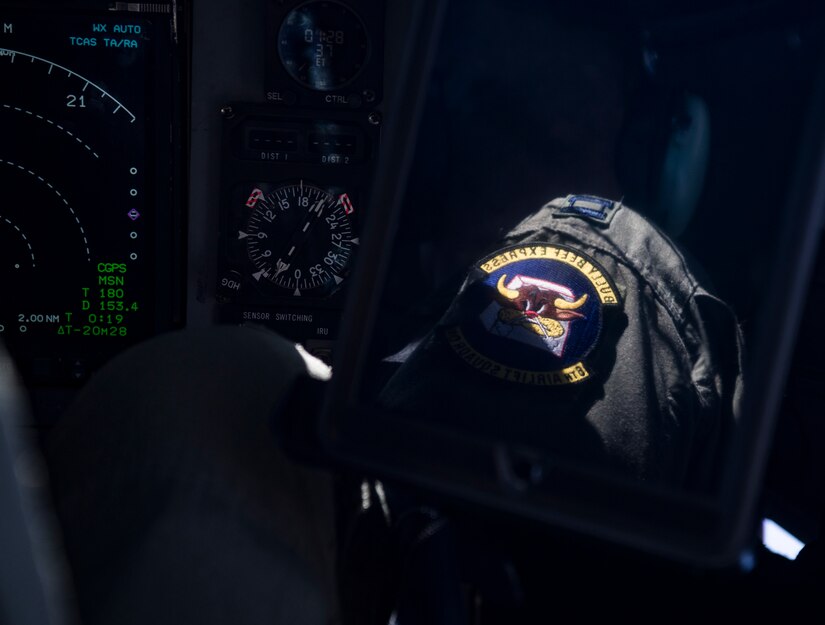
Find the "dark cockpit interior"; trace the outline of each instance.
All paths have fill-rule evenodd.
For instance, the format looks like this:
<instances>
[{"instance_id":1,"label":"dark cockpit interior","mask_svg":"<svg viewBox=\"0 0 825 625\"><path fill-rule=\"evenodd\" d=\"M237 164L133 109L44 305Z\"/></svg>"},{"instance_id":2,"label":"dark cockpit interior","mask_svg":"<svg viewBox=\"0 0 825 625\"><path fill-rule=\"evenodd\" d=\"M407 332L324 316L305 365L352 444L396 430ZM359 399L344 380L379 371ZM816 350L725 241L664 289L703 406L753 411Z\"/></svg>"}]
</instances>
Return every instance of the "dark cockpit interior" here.
<instances>
[{"instance_id":1,"label":"dark cockpit interior","mask_svg":"<svg viewBox=\"0 0 825 625\"><path fill-rule=\"evenodd\" d=\"M366 625L489 625L619 617L654 622L677 612L706 619L717 604L749 616L777 598L789 611L817 600L825 569L825 431L821 411L825 261L821 249L825 194L825 8L810 1L484 0L167 0L149 3L100 0L0 1L0 485L0 620L1 624L264 623Z\"/></svg>"}]
</instances>

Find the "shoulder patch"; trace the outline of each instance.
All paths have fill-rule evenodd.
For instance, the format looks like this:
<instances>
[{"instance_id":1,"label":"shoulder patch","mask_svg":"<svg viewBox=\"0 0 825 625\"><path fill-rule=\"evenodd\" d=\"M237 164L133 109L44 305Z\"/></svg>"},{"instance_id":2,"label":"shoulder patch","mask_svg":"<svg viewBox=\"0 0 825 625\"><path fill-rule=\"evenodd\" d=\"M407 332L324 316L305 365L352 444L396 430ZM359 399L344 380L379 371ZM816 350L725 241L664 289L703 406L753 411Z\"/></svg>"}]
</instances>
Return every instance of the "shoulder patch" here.
<instances>
[{"instance_id":1,"label":"shoulder patch","mask_svg":"<svg viewBox=\"0 0 825 625\"><path fill-rule=\"evenodd\" d=\"M470 282L459 297L454 323L445 325L445 340L460 358L478 370L498 378L520 383L544 386L557 386L583 382L592 376L584 360L597 344L601 335L604 309L620 305L619 295L611 279L595 261L583 253L568 246L544 244L509 246L476 263L477 278Z\"/></svg>"}]
</instances>

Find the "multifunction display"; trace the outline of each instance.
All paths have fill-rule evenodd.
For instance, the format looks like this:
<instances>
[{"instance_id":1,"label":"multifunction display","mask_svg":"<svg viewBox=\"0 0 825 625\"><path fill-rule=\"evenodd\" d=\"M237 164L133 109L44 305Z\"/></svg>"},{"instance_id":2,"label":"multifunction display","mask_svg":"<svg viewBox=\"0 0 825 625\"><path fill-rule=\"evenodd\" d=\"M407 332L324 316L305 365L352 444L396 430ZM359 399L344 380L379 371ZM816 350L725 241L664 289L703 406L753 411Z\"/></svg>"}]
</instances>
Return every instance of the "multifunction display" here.
<instances>
[{"instance_id":1,"label":"multifunction display","mask_svg":"<svg viewBox=\"0 0 825 625\"><path fill-rule=\"evenodd\" d=\"M0 278L4 287L0 302L0 338L15 352L41 356L42 367L53 367L65 355L80 362L91 354L109 354L152 332L154 321L155 228L164 203L157 201L156 157L148 154L158 119L153 114L155 92L151 77L156 41L161 38L151 20L133 14L55 15L41 11L36 14L0 12L0 134L0 186Z\"/></svg>"}]
</instances>

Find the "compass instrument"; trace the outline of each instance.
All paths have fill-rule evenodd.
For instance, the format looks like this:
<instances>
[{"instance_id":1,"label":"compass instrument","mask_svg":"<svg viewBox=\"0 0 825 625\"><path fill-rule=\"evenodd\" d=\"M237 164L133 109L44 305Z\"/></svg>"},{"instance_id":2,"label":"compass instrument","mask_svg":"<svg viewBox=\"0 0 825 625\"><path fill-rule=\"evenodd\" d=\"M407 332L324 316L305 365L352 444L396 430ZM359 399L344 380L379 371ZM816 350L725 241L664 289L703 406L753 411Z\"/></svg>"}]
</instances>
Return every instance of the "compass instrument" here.
<instances>
[{"instance_id":1,"label":"compass instrument","mask_svg":"<svg viewBox=\"0 0 825 625\"><path fill-rule=\"evenodd\" d=\"M245 203L252 211L244 230L238 232L238 239L245 242L248 258L253 268L251 276L259 284L271 285L295 297L310 296L327 296L333 293L346 277L355 246L360 242L354 235L350 216L355 210L347 193L335 195L312 184L300 181L296 184L285 184L272 189L272 185L262 184L252 189Z\"/></svg>"}]
</instances>

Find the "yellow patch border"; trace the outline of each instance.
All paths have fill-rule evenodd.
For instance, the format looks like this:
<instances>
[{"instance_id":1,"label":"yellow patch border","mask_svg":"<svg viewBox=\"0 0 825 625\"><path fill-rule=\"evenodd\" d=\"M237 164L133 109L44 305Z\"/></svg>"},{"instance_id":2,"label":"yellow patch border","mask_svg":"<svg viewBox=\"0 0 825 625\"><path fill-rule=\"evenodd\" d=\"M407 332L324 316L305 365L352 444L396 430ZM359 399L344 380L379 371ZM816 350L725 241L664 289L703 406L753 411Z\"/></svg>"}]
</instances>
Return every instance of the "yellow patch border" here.
<instances>
[{"instance_id":1,"label":"yellow patch border","mask_svg":"<svg viewBox=\"0 0 825 625\"><path fill-rule=\"evenodd\" d=\"M559 246L543 244L536 245L521 245L498 253L480 265L480 269L489 275L493 272L516 262L533 259L557 260L565 263L579 270L593 286L597 293L602 305L619 305L619 298L610 281L595 264L586 257L575 250Z\"/></svg>"}]
</instances>

